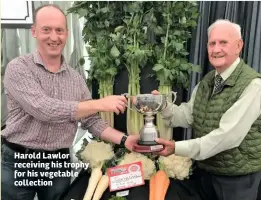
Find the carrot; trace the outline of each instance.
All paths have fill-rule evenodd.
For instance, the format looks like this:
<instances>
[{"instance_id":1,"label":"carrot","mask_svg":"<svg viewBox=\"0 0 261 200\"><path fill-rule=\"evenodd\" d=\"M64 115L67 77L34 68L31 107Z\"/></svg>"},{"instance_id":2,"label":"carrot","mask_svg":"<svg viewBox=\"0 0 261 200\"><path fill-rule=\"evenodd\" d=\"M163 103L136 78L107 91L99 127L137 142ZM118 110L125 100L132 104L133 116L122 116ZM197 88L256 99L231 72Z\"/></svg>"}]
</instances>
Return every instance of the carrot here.
<instances>
[{"instance_id":1,"label":"carrot","mask_svg":"<svg viewBox=\"0 0 261 200\"><path fill-rule=\"evenodd\" d=\"M103 175L100 180L95 191L94 195L92 200L100 200L103 194L108 187L109 185L109 177L107 175Z\"/></svg>"},{"instance_id":2,"label":"carrot","mask_svg":"<svg viewBox=\"0 0 261 200\"><path fill-rule=\"evenodd\" d=\"M85 194L83 200L91 200L92 197L96 187L98 183L102 176L102 172L100 167L99 167L92 169L91 175L89 180L87 189Z\"/></svg>"},{"instance_id":3,"label":"carrot","mask_svg":"<svg viewBox=\"0 0 261 200\"><path fill-rule=\"evenodd\" d=\"M170 183L170 179L169 178L165 180L167 181L163 184L165 185L163 191L162 190L163 199L165 199L167 193Z\"/></svg>"},{"instance_id":4,"label":"carrot","mask_svg":"<svg viewBox=\"0 0 261 200\"><path fill-rule=\"evenodd\" d=\"M155 186L154 199L152 200L164 200L170 183L169 177L167 175L163 170L159 170L159 172L158 170L155 176Z\"/></svg>"},{"instance_id":5,"label":"carrot","mask_svg":"<svg viewBox=\"0 0 261 200\"><path fill-rule=\"evenodd\" d=\"M150 179L149 184L150 184L149 187L149 200L154 200L155 192L155 183L156 185L155 178L155 174L153 174Z\"/></svg>"}]
</instances>

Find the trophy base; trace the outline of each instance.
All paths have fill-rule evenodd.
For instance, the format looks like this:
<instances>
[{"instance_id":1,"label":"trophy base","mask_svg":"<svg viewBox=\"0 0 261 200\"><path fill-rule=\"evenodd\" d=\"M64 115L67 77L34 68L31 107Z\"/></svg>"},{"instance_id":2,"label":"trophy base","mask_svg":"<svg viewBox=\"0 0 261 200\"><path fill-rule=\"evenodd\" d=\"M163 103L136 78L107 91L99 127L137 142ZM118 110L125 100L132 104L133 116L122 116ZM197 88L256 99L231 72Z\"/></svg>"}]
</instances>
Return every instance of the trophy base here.
<instances>
[{"instance_id":1,"label":"trophy base","mask_svg":"<svg viewBox=\"0 0 261 200\"><path fill-rule=\"evenodd\" d=\"M163 150L164 148L164 146L162 145L160 145L156 143L155 145L145 145L135 144L133 148L133 151L140 153L145 153L158 152Z\"/></svg>"},{"instance_id":2,"label":"trophy base","mask_svg":"<svg viewBox=\"0 0 261 200\"><path fill-rule=\"evenodd\" d=\"M145 141L139 140L137 144L143 146L149 146L158 145L158 143L154 141Z\"/></svg>"}]
</instances>

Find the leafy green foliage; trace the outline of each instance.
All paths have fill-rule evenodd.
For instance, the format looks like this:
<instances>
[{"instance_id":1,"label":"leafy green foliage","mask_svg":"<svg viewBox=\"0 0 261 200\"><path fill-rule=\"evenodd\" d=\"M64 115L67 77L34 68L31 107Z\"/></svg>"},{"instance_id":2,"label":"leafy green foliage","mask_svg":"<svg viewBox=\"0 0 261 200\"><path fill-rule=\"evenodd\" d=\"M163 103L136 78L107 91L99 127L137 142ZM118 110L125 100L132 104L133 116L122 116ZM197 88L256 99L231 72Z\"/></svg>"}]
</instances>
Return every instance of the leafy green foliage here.
<instances>
[{"instance_id":1,"label":"leafy green foliage","mask_svg":"<svg viewBox=\"0 0 261 200\"><path fill-rule=\"evenodd\" d=\"M156 42L154 46L154 56L156 59L156 63L153 69L160 84L160 85L179 86L187 88L189 86L189 82L190 73L193 71L200 72L200 67L192 64L188 62L187 55L189 54L187 51L187 42L190 37L191 39L191 30L196 27L197 23L198 13L197 2L181 1L174 2L172 1L166 1L168 2L163 2L161 6L155 6L154 12L150 14L154 20L149 29L156 38Z\"/></svg>"},{"instance_id":2,"label":"leafy green foliage","mask_svg":"<svg viewBox=\"0 0 261 200\"><path fill-rule=\"evenodd\" d=\"M72 7L67 11L70 13L74 13L79 15L79 17L84 17L86 20L82 34L84 40L87 45L87 49L90 59L91 63L91 67L89 71L89 79L103 80L107 80L111 84L115 76L120 68L121 61L119 48L120 44L120 40L113 35L115 27L121 24L121 18L120 3L110 2L90 1L82 2L76 1Z\"/></svg>"},{"instance_id":3,"label":"leafy green foliage","mask_svg":"<svg viewBox=\"0 0 261 200\"><path fill-rule=\"evenodd\" d=\"M114 195L108 200L128 200L124 197L114 196Z\"/></svg>"},{"instance_id":4,"label":"leafy green foliage","mask_svg":"<svg viewBox=\"0 0 261 200\"><path fill-rule=\"evenodd\" d=\"M140 2L124 2L122 5L122 12L123 10L122 17L122 24L115 28L115 35L119 37L121 41L123 56L127 69L130 75L131 80L133 75L137 81L139 80L139 76L138 76L140 72L139 67L142 67L146 65L149 57L152 56L152 50L147 37L146 27L146 23L144 21L144 17L146 10L146 2Z\"/></svg>"},{"instance_id":5,"label":"leafy green foliage","mask_svg":"<svg viewBox=\"0 0 261 200\"><path fill-rule=\"evenodd\" d=\"M89 75L90 79L104 80L110 77L114 77L122 66L126 66L129 73L129 82L139 84L140 67L146 66L148 60L155 63L154 70L160 85L173 85L177 86L188 87L189 83L189 78L192 71L200 72L200 67L192 64L188 62L187 42L191 37L191 30L196 27L199 14L197 2L189 1L169 1L157 2L136 1L132 2L90 1L84 2L75 2L73 7L69 9L69 12L76 13L80 16L85 16L86 22L83 32L84 41L89 45L87 49L90 56L92 66ZM138 92L139 88L134 91L127 91L133 95Z\"/></svg>"},{"instance_id":6,"label":"leafy green foliage","mask_svg":"<svg viewBox=\"0 0 261 200\"><path fill-rule=\"evenodd\" d=\"M126 153L130 153L130 151L128 149L124 148L116 148L115 146L114 151L114 157L104 163L102 171L103 170L105 172L106 172L108 168L114 167L118 165L118 164L123 158Z\"/></svg>"}]
</instances>

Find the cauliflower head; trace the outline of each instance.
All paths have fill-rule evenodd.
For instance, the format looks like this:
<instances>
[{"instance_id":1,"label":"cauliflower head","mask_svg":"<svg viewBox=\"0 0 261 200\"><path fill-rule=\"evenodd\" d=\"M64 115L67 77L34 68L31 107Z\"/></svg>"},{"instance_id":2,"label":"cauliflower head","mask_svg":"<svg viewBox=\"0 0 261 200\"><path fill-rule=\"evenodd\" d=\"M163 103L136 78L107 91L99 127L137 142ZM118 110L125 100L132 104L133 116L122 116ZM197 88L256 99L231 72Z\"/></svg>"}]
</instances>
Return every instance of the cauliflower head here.
<instances>
[{"instance_id":1,"label":"cauliflower head","mask_svg":"<svg viewBox=\"0 0 261 200\"><path fill-rule=\"evenodd\" d=\"M145 180L149 180L151 176L152 176L156 169L155 164L153 161L146 156L142 154L134 152L132 152L124 155L123 159L120 161L118 165L131 164L129 163L137 162L141 161L142 165L143 175L144 173L144 178Z\"/></svg>"},{"instance_id":2,"label":"cauliflower head","mask_svg":"<svg viewBox=\"0 0 261 200\"><path fill-rule=\"evenodd\" d=\"M190 169L192 165L192 161L191 159L187 157L177 156L173 154L174 155L166 156L168 157L161 156L159 157L159 161L160 165L167 174L169 177L181 180L183 180L189 176Z\"/></svg>"},{"instance_id":3,"label":"cauliflower head","mask_svg":"<svg viewBox=\"0 0 261 200\"><path fill-rule=\"evenodd\" d=\"M114 152L112 146L102 141L100 142L93 140L95 141L91 141L80 154L83 161L89 163L92 169L101 165L104 161L109 160L114 157Z\"/></svg>"}]
</instances>

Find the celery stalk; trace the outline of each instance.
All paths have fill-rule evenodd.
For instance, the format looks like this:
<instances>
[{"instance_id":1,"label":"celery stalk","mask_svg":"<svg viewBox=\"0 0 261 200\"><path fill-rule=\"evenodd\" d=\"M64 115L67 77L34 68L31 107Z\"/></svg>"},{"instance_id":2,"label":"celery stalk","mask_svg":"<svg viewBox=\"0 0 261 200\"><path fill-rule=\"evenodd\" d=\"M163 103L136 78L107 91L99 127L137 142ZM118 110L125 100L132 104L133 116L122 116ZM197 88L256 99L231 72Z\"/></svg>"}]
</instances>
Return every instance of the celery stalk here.
<instances>
[{"instance_id":1,"label":"celery stalk","mask_svg":"<svg viewBox=\"0 0 261 200\"><path fill-rule=\"evenodd\" d=\"M168 140L172 140L173 138L173 129L165 125L165 124L159 112L157 115L156 121L157 123L157 127L160 133L160 138L162 138ZM169 93L171 90L171 86L164 85L160 85L159 88L159 92L162 94L169 94ZM172 102L171 98L169 98L168 101L171 102Z\"/></svg>"},{"instance_id":2,"label":"celery stalk","mask_svg":"<svg viewBox=\"0 0 261 200\"><path fill-rule=\"evenodd\" d=\"M110 77L105 80L100 80L99 83L99 92L100 98L103 98L107 96L113 95L113 87L111 83L113 83L115 79ZM112 112L100 112L100 115L102 119L108 122L111 127L114 127L114 113Z\"/></svg>"}]
</instances>

